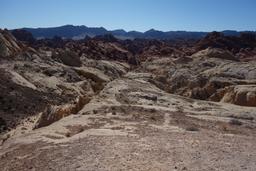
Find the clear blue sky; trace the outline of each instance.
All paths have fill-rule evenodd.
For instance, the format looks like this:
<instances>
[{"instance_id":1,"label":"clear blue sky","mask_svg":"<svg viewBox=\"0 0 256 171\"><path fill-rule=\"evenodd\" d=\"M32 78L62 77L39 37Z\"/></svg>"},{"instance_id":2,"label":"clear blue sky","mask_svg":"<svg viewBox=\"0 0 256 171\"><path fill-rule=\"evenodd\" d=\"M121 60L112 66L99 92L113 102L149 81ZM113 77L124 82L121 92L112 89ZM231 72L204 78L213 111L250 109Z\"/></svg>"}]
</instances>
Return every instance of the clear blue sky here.
<instances>
[{"instance_id":1,"label":"clear blue sky","mask_svg":"<svg viewBox=\"0 0 256 171\"><path fill-rule=\"evenodd\" d=\"M39 27L43 27L58 26L67 24L93 26L97 27L102 26L110 30L122 28L128 31L132 30L145 31L152 28L165 31L174 30L201 31L217 31L229 29L236 30L256 30L256 0L0 0L0 28L4 28Z\"/></svg>"}]
</instances>

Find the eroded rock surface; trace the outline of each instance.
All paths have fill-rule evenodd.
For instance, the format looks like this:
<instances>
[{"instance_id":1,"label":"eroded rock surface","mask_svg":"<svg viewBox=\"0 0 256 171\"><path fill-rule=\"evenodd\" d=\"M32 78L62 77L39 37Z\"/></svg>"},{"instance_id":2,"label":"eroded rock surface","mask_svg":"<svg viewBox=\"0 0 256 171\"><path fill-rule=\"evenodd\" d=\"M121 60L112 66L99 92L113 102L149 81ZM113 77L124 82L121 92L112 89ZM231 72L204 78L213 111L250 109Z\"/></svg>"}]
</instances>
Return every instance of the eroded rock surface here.
<instances>
[{"instance_id":1,"label":"eroded rock surface","mask_svg":"<svg viewBox=\"0 0 256 171\"><path fill-rule=\"evenodd\" d=\"M256 70L255 65L256 63L252 61L248 62L241 62L233 61L235 60L227 55L226 56L226 52L221 50L215 49L216 52L212 53L207 50L201 51L195 54L190 57L181 57L177 59L166 58L147 61L142 64L144 69L149 72L153 73L152 80L158 87L168 92L196 99L217 101L221 101L223 94L229 87L233 87L239 85L255 85L256 77ZM227 100L224 102L234 103L236 104L250 106L251 103L243 102L245 103L235 103L234 100ZM254 90L252 88L251 92L248 88L248 93L251 94L250 97L254 94Z\"/></svg>"},{"instance_id":2,"label":"eroded rock surface","mask_svg":"<svg viewBox=\"0 0 256 171\"><path fill-rule=\"evenodd\" d=\"M20 31L16 34L23 42L18 41L6 30L0 32L1 49L0 54L0 165L1 170L144 170L256 170L256 144L256 64L253 58L254 41L244 35L238 38L226 37L215 32L198 42L181 40L176 43L172 42L153 40L120 40L110 35L95 37L77 41L71 40L65 40L58 37L51 39L35 40L31 42L25 41L30 39L27 33ZM250 53L248 61L244 55ZM252 49L241 50L248 47Z\"/></svg>"}]
</instances>

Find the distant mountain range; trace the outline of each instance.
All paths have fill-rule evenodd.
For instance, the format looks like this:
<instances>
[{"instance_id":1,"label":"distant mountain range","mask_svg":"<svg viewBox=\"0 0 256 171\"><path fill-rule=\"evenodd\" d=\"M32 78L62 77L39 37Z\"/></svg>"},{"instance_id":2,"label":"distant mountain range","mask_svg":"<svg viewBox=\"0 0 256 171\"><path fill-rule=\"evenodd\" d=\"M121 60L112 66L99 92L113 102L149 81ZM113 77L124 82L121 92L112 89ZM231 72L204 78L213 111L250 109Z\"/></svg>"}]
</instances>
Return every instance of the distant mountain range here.
<instances>
[{"instance_id":1,"label":"distant mountain range","mask_svg":"<svg viewBox=\"0 0 256 171\"><path fill-rule=\"evenodd\" d=\"M92 37L100 35L111 34L118 38L123 39L132 39L136 38L149 39L161 39L161 40L165 39L169 40L176 39L199 39L207 35L209 33L207 32L200 32L178 31L171 31L165 32L152 29L145 32L132 31L126 32L127 31L121 29L117 30L110 31L102 27L89 27L83 26L63 25L65 26L46 28L21 28L32 33L33 36L38 39L43 38L53 38L54 36L58 36L64 38L78 39L82 39L86 37L87 36ZM240 32L228 30L222 32L226 35L239 36Z\"/></svg>"}]
</instances>

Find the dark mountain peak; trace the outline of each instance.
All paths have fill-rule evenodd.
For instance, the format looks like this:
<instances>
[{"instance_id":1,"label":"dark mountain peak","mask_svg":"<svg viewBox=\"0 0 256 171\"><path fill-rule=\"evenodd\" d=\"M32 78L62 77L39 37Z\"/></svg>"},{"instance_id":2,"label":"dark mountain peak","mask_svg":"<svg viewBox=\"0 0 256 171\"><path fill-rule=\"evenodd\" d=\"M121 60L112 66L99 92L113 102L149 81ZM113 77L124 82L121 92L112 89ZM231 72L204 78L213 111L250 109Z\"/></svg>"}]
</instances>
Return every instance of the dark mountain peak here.
<instances>
[{"instance_id":1,"label":"dark mountain peak","mask_svg":"<svg viewBox=\"0 0 256 171\"><path fill-rule=\"evenodd\" d=\"M92 29L105 31L109 31L105 28L103 27L88 27L86 28Z\"/></svg>"},{"instance_id":2,"label":"dark mountain peak","mask_svg":"<svg viewBox=\"0 0 256 171\"><path fill-rule=\"evenodd\" d=\"M156 30L152 28L152 29L149 30L143 33L152 33L157 32L161 32L163 31Z\"/></svg>"},{"instance_id":3,"label":"dark mountain peak","mask_svg":"<svg viewBox=\"0 0 256 171\"><path fill-rule=\"evenodd\" d=\"M141 33L141 32L133 30L131 31L127 32L129 33Z\"/></svg>"},{"instance_id":4,"label":"dark mountain peak","mask_svg":"<svg viewBox=\"0 0 256 171\"><path fill-rule=\"evenodd\" d=\"M80 25L76 26L71 24L67 24L59 27L64 28L88 28L88 27L84 25ZM57 27L52 27L55 28Z\"/></svg>"},{"instance_id":5,"label":"dark mountain peak","mask_svg":"<svg viewBox=\"0 0 256 171\"><path fill-rule=\"evenodd\" d=\"M32 33L34 37L39 38L53 38L54 36L58 36L64 38L72 38L80 36L83 38L87 35L91 36L102 35L106 34L109 32L103 27L94 27L92 28L84 26L85 25L80 26L68 25L63 25L65 26L46 28L25 28L23 29Z\"/></svg>"},{"instance_id":6,"label":"dark mountain peak","mask_svg":"<svg viewBox=\"0 0 256 171\"><path fill-rule=\"evenodd\" d=\"M152 28L147 31L145 32L152 32L156 30Z\"/></svg>"},{"instance_id":7,"label":"dark mountain peak","mask_svg":"<svg viewBox=\"0 0 256 171\"><path fill-rule=\"evenodd\" d=\"M119 29L111 31L112 34L123 35L127 33L125 30L121 29Z\"/></svg>"},{"instance_id":8,"label":"dark mountain peak","mask_svg":"<svg viewBox=\"0 0 256 171\"><path fill-rule=\"evenodd\" d=\"M76 26L69 24L67 24L65 25L59 27L76 27ZM78 27L78 26L77 25L77 27Z\"/></svg>"},{"instance_id":9,"label":"dark mountain peak","mask_svg":"<svg viewBox=\"0 0 256 171\"><path fill-rule=\"evenodd\" d=\"M99 29L106 30L108 30L103 27L99 27Z\"/></svg>"}]
</instances>

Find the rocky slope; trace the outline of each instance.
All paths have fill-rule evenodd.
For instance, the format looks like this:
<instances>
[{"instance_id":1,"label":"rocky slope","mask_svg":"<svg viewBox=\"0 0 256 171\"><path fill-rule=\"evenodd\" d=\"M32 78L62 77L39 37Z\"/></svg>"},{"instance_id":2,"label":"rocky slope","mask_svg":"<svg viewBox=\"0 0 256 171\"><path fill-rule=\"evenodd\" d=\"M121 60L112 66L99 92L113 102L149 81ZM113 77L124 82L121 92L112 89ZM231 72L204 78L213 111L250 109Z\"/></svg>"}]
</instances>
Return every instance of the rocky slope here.
<instances>
[{"instance_id":1,"label":"rocky slope","mask_svg":"<svg viewBox=\"0 0 256 171\"><path fill-rule=\"evenodd\" d=\"M17 38L22 38L23 42L18 41L7 31L0 31L0 40L2 49L0 59L1 80L0 85L0 126L1 130L0 165L2 170L255 170L256 150L255 145L256 121L256 67L254 59L250 58L249 62L241 60L240 50L236 53L222 46L216 48L207 44L207 48L202 50L195 50L204 40L197 42L170 42L142 40L124 41L116 39L110 35L96 37L92 39L88 38L80 41L64 40L57 38L37 41L32 43L28 41L29 34L19 33Z\"/></svg>"},{"instance_id":2,"label":"rocky slope","mask_svg":"<svg viewBox=\"0 0 256 171\"><path fill-rule=\"evenodd\" d=\"M115 78L119 77L129 69L129 65L113 61L96 60L80 57L76 53L69 50L56 49L56 50L36 50L25 45L18 41L7 32L3 32L1 36L5 37L1 41L5 50L2 54L0 70L1 68L1 119L4 120L5 125L1 126L4 129L10 129L15 127L21 121L26 120L28 116L33 116L38 113L53 105L65 105L68 103L85 103L96 93L103 88L105 84ZM15 53L19 53L18 54L14 56Z\"/></svg>"},{"instance_id":3,"label":"rocky slope","mask_svg":"<svg viewBox=\"0 0 256 171\"><path fill-rule=\"evenodd\" d=\"M216 101L221 101L230 90L239 85L240 87L250 85L250 87L254 87L256 78L255 61L245 62L238 62L237 59L228 52L217 49L207 49L194 54L190 57L181 57L177 59L164 58L143 62L144 70L154 73L154 77L152 80L156 85L165 91L196 99ZM255 92L253 88L248 88L247 92L242 93L240 98L234 96L230 97L233 100L223 101L248 106L254 106ZM246 97L246 93L248 93L248 97Z\"/></svg>"}]
</instances>

